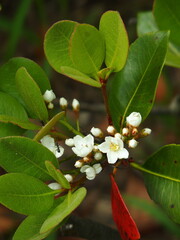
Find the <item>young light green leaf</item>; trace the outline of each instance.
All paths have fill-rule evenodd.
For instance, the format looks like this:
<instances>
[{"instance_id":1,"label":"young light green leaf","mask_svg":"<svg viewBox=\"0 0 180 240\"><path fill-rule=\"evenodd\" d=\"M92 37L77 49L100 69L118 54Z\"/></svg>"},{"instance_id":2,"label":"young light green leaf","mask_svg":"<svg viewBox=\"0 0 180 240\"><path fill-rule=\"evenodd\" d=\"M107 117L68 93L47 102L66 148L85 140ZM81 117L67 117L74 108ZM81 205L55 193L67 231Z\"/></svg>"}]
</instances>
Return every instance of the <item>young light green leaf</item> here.
<instances>
[{"instance_id":1,"label":"young light green leaf","mask_svg":"<svg viewBox=\"0 0 180 240\"><path fill-rule=\"evenodd\" d=\"M1 137L12 136L20 136L24 133L25 129L23 129L13 124L9 123L0 122L0 139Z\"/></svg>"},{"instance_id":2,"label":"young light green leaf","mask_svg":"<svg viewBox=\"0 0 180 240\"><path fill-rule=\"evenodd\" d=\"M114 72L118 72L119 71L124 67L127 57L128 52L129 44L127 33L123 22L118 11L106 11L102 16L100 22L100 32L102 32L104 36L105 40L106 48L106 54L105 61L106 65L108 68L112 68Z\"/></svg>"},{"instance_id":3,"label":"young light green leaf","mask_svg":"<svg viewBox=\"0 0 180 240\"><path fill-rule=\"evenodd\" d=\"M43 95L47 89L51 89L51 87L48 79L45 73L41 68L39 65L32 61L32 60L21 57L17 57L9 60L8 62L1 66L0 71L0 90L13 96L21 102L23 102L21 96L18 91L16 86L15 75L17 71L20 67L25 67L30 74L32 78L33 78L40 88Z\"/></svg>"},{"instance_id":4,"label":"young light green leaf","mask_svg":"<svg viewBox=\"0 0 180 240\"><path fill-rule=\"evenodd\" d=\"M170 41L178 45L180 45L180 7L179 0L173 0L173 2L170 0L155 0L153 12L155 17L156 22L160 30L170 30Z\"/></svg>"},{"instance_id":5,"label":"young light green leaf","mask_svg":"<svg viewBox=\"0 0 180 240\"><path fill-rule=\"evenodd\" d=\"M30 75L24 67L20 67L22 68L19 68L16 74L16 81L17 87L21 95L21 96L25 103L29 112L31 112L34 116L43 121L46 122L48 118L48 112L44 101L40 90L38 86Z\"/></svg>"},{"instance_id":6,"label":"young light green leaf","mask_svg":"<svg viewBox=\"0 0 180 240\"><path fill-rule=\"evenodd\" d=\"M49 173L55 181L59 183L62 187L66 189L70 189L71 187L69 183L65 177L64 177L63 173L52 164L52 162L48 161L46 161L45 164L47 169Z\"/></svg>"},{"instance_id":7,"label":"young light green leaf","mask_svg":"<svg viewBox=\"0 0 180 240\"><path fill-rule=\"evenodd\" d=\"M64 112L61 112L57 114L45 125L44 125L36 135L34 138L34 140L39 141L41 139L50 132L50 131L63 116L64 116Z\"/></svg>"},{"instance_id":8,"label":"young light green leaf","mask_svg":"<svg viewBox=\"0 0 180 240\"><path fill-rule=\"evenodd\" d=\"M61 68L62 74L63 74L73 79L83 83L91 86L100 88L101 86L101 84L97 81L84 74L76 69L69 67L64 66L62 67Z\"/></svg>"},{"instance_id":9,"label":"young light green leaf","mask_svg":"<svg viewBox=\"0 0 180 240\"><path fill-rule=\"evenodd\" d=\"M0 166L6 170L8 172L24 173L38 178L42 180L50 180L52 179L48 173L45 166L45 162L47 159L53 163L57 168L58 166L58 162L53 153L39 143L28 138L22 137L6 137L4 138L0 138L0 156L1 154L0 162Z\"/></svg>"},{"instance_id":10,"label":"young light green leaf","mask_svg":"<svg viewBox=\"0 0 180 240\"><path fill-rule=\"evenodd\" d=\"M137 28L138 36L140 36L147 33L154 32L158 31L159 29L155 21L155 19L152 13L153 12L143 12L138 14L138 21ZM180 68L180 47L176 46L174 43L170 42L169 41L166 57L165 63L166 65L175 67Z\"/></svg>"},{"instance_id":11,"label":"young light green leaf","mask_svg":"<svg viewBox=\"0 0 180 240\"><path fill-rule=\"evenodd\" d=\"M55 191L52 191L49 187L39 180L31 176L25 175L27 174L17 173L11 173L0 176L0 203L4 205L10 209L14 211L22 214L29 215L37 214L41 212L45 211L51 208L53 204Z\"/></svg>"},{"instance_id":12,"label":"young light green leaf","mask_svg":"<svg viewBox=\"0 0 180 240\"><path fill-rule=\"evenodd\" d=\"M119 72L113 80L112 83L109 100L110 107L110 111L112 116L113 121L117 129L119 129L119 124L122 129L124 124L126 116L133 112L139 112L142 116L143 120L147 117L153 105L157 83L158 78L161 72L163 66L167 48L168 33L164 32L155 32L157 33L147 34L139 38L131 45L127 62L123 70Z\"/></svg>"},{"instance_id":13,"label":"young light green leaf","mask_svg":"<svg viewBox=\"0 0 180 240\"><path fill-rule=\"evenodd\" d=\"M96 74L99 70L104 60L105 54L105 45L103 37L99 31L94 27L90 25L86 24L81 24L77 25L71 37L69 46L70 54L72 60L76 68L83 73L84 73L91 76L97 75Z\"/></svg>"},{"instance_id":14,"label":"young light green leaf","mask_svg":"<svg viewBox=\"0 0 180 240\"><path fill-rule=\"evenodd\" d=\"M86 189L83 187L82 187L77 190L70 196L67 195L66 199L57 207L55 208L43 224L41 228L40 233L44 233L51 230L51 229L55 227L64 219L75 209L78 207L86 195Z\"/></svg>"},{"instance_id":15,"label":"young light green leaf","mask_svg":"<svg viewBox=\"0 0 180 240\"><path fill-rule=\"evenodd\" d=\"M56 23L46 32L44 43L44 48L47 59L50 64L57 72L61 73L61 66L75 67L70 57L69 52L69 44L70 38L75 28L78 24L77 22L69 21L60 21Z\"/></svg>"},{"instance_id":16,"label":"young light green leaf","mask_svg":"<svg viewBox=\"0 0 180 240\"><path fill-rule=\"evenodd\" d=\"M145 181L146 186L150 196L155 202L159 204L174 222L180 223L180 206L179 195L178 195L180 187L180 145L167 145L163 147L153 155L149 157L143 166L146 172L144 173Z\"/></svg>"}]
</instances>

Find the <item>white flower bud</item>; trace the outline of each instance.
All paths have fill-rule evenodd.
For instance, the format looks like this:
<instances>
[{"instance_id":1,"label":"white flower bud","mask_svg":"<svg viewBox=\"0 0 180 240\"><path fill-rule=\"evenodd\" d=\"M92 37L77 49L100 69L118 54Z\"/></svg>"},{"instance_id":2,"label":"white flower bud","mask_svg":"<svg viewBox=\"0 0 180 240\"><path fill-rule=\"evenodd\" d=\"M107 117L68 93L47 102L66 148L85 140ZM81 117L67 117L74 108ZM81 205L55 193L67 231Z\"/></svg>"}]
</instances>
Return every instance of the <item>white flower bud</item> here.
<instances>
[{"instance_id":1,"label":"white flower bud","mask_svg":"<svg viewBox=\"0 0 180 240\"><path fill-rule=\"evenodd\" d=\"M74 140L71 138L65 140L65 144L70 147L73 147L74 145Z\"/></svg>"},{"instance_id":2,"label":"white flower bud","mask_svg":"<svg viewBox=\"0 0 180 240\"><path fill-rule=\"evenodd\" d=\"M49 104L48 102L48 109L53 109L54 108L54 104L50 102Z\"/></svg>"},{"instance_id":3,"label":"white flower bud","mask_svg":"<svg viewBox=\"0 0 180 240\"><path fill-rule=\"evenodd\" d=\"M64 176L67 180L68 182L72 182L73 178L72 175L68 174L64 175Z\"/></svg>"},{"instance_id":4,"label":"white flower bud","mask_svg":"<svg viewBox=\"0 0 180 240\"><path fill-rule=\"evenodd\" d=\"M96 152L94 155L94 159L98 161L102 159L103 154L100 152Z\"/></svg>"},{"instance_id":5,"label":"white flower bud","mask_svg":"<svg viewBox=\"0 0 180 240\"><path fill-rule=\"evenodd\" d=\"M137 128L133 128L131 133L133 136L137 134L138 132Z\"/></svg>"},{"instance_id":6,"label":"white flower bud","mask_svg":"<svg viewBox=\"0 0 180 240\"><path fill-rule=\"evenodd\" d=\"M77 99L73 99L72 103L72 107L74 111L79 111L80 105L79 101Z\"/></svg>"},{"instance_id":7,"label":"white flower bud","mask_svg":"<svg viewBox=\"0 0 180 240\"><path fill-rule=\"evenodd\" d=\"M129 129L127 128L123 128L122 131L122 135L127 136L129 133Z\"/></svg>"},{"instance_id":8,"label":"white flower bud","mask_svg":"<svg viewBox=\"0 0 180 240\"><path fill-rule=\"evenodd\" d=\"M99 164L94 164L93 167L96 173L97 174L101 172L102 170L102 168L100 164L98 163Z\"/></svg>"},{"instance_id":9,"label":"white flower bud","mask_svg":"<svg viewBox=\"0 0 180 240\"><path fill-rule=\"evenodd\" d=\"M142 120L141 114L137 112L132 112L127 118L126 116L126 120L127 124L133 127L138 127L140 124Z\"/></svg>"},{"instance_id":10,"label":"white flower bud","mask_svg":"<svg viewBox=\"0 0 180 240\"><path fill-rule=\"evenodd\" d=\"M87 163L91 161L92 160L88 157L84 157L83 160L83 161Z\"/></svg>"},{"instance_id":11,"label":"white flower bud","mask_svg":"<svg viewBox=\"0 0 180 240\"><path fill-rule=\"evenodd\" d=\"M143 136L147 136L151 134L152 130L149 128L146 128L142 129L141 133Z\"/></svg>"},{"instance_id":12,"label":"white flower bud","mask_svg":"<svg viewBox=\"0 0 180 240\"><path fill-rule=\"evenodd\" d=\"M93 129L92 127L90 131L92 134L93 135L96 137L102 137L103 135L102 131L101 130L101 129L93 127Z\"/></svg>"},{"instance_id":13,"label":"white flower bud","mask_svg":"<svg viewBox=\"0 0 180 240\"><path fill-rule=\"evenodd\" d=\"M120 133L116 133L114 136L115 138L124 140L124 138Z\"/></svg>"},{"instance_id":14,"label":"white flower bud","mask_svg":"<svg viewBox=\"0 0 180 240\"><path fill-rule=\"evenodd\" d=\"M128 141L128 146L131 148L135 148L138 144L138 142L134 139L132 139Z\"/></svg>"},{"instance_id":15,"label":"white flower bud","mask_svg":"<svg viewBox=\"0 0 180 240\"><path fill-rule=\"evenodd\" d=\"M80 170L80 172L85 173L86 173L86 178L89 180L93 180L95 178L96 174L96 172L94 168L88 165L84 165Z\"/></svg>"},{"instance_id":16,"label":"white flower bud","mask_svg":"<svg viewBox=\"0 0 180 240\"><path fill-rule=\"evenodd\" d=\"M63 97L62 96L59 100L60 107L64 110L66 109L68 104L67 100Z\"/></svg>"},{"instance_id":17,"label":"white flower bud","mask_svg":"<svg viewBox=\"0 0 180 240\"><path fill-rule=\"evenodd\" d=\"M53 101L56 97L53 91L51 90L46 90L43 96L44 100L49 103L49 102Z\"/></svg>"},{"instance_id":18,"label":"white flower bud","mask_svg":"<svg viewBox=\"0 0 180 240\"><path fill-rule=\"evenodd\" d=\"M78 161L75 162L74 166L77 168L81 168L83 164L83 162L82 162L78 160Z\"/></svg>"},{"instance_id":19,"label":"white flower bud","mask_svg":"<svg viewBox=\"0 0 180 240\"><path fill-rule=\"evenodd\" d=\"M56 182L48 184L48 187L53 190L57 190L62 188L60 184Z\"/></svg>"},{"instance_id":20,"label":"white flower bud","mask_svg":"<svg viewBox=\"0 0 180 240\"><path fill-rule=\"evenodd\" d=\"M109 125L107 129L107 131L109 134L114 135L116 131L114 127L111 125Z\"/></svg>"}]
</instances>

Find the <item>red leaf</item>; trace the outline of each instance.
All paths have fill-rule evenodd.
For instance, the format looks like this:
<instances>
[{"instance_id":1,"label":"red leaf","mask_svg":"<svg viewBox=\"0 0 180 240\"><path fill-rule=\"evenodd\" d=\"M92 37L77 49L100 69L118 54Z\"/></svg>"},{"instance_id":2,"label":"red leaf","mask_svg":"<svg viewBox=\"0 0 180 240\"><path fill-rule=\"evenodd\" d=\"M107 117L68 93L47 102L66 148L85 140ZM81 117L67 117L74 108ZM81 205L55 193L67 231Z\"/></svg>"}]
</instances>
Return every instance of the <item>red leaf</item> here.
<instances>
[{"instance_id":1,"label":"red leaf","mask_svg":"<svg viewBox=\"0 0 180 240\"><path fill-rule=\"evenodd\" d=\"M117 185L113 176L114 175L110 175L111 179L112 189L111 196L112 212L113 218L116 224L122 240L136 240L140 239L140 234L136 225L136 224L130 214L124 202Z\"/></svg>"}]
</instances>

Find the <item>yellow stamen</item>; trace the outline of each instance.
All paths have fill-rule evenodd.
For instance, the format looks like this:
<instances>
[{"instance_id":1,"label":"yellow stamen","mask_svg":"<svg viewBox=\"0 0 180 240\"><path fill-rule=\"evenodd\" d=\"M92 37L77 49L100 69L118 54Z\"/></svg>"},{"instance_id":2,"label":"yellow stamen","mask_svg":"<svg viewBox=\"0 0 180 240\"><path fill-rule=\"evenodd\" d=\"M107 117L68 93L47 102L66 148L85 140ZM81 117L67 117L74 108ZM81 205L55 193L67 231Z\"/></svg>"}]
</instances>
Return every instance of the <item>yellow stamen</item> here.
<instances>
[{"instance_id":1,"label":"yellow stamen","mask_svg":"<svg viewBox=\"0 0 180 240\"><path fill-rule=\"evenodd\" d=\"M118 151L120 147L118 147L120 146L114 143L111 143L110 148L112 151Z\"/></svg>"}]
</instances>

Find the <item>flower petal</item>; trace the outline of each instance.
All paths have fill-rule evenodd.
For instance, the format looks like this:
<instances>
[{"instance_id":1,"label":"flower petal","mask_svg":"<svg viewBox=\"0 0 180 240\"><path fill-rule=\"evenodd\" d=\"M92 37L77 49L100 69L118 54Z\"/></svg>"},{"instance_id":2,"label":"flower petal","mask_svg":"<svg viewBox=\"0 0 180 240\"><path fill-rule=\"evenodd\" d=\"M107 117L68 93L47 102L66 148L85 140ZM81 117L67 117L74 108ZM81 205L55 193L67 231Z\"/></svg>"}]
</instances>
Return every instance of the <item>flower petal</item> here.
<instances>
[{"instance_id":1,"label":"flower petal","mask_svg":"<svg viewBox=\"0 0 180 240\"><path fill-rule=\"evenodd\" d=\"M119 152L109 151L107 153L108 163L113 164L118 160L118 154L117 153Z\"/></svg>"},{"instance_id":2,"label":"flower petal","mask_svg":"<svg viewBox=\"0 0 180 240\"><path fill-rule=\"evenodd\" d=\"M90 134L88 134L86 137L84 137L85 142L86 140L86 144L90 145L94 145L94 137Z\"/></svg>"},{"instance_id":3,"label":"flower petal","mask_svg":"<svg viewBox=\"0 0 180 240\"><path fill-rule=\"evenodd\" d=\"M108 142L104 142L97 146L97 147L101 152L106 153L107 153L110 147L110 143Z\"/></svg>"},{"instance_id":4,"label":"flower petal","mask_svg":"<svg viewBox=\"0 0 180 240\"><path fill-rule=\"evenodd\" d=\"M118 152L118 158L121 159L126 158L124 159L128 158L129 154L129 152L124 148L119 151Z\"/></svg>"}]
</instances>

